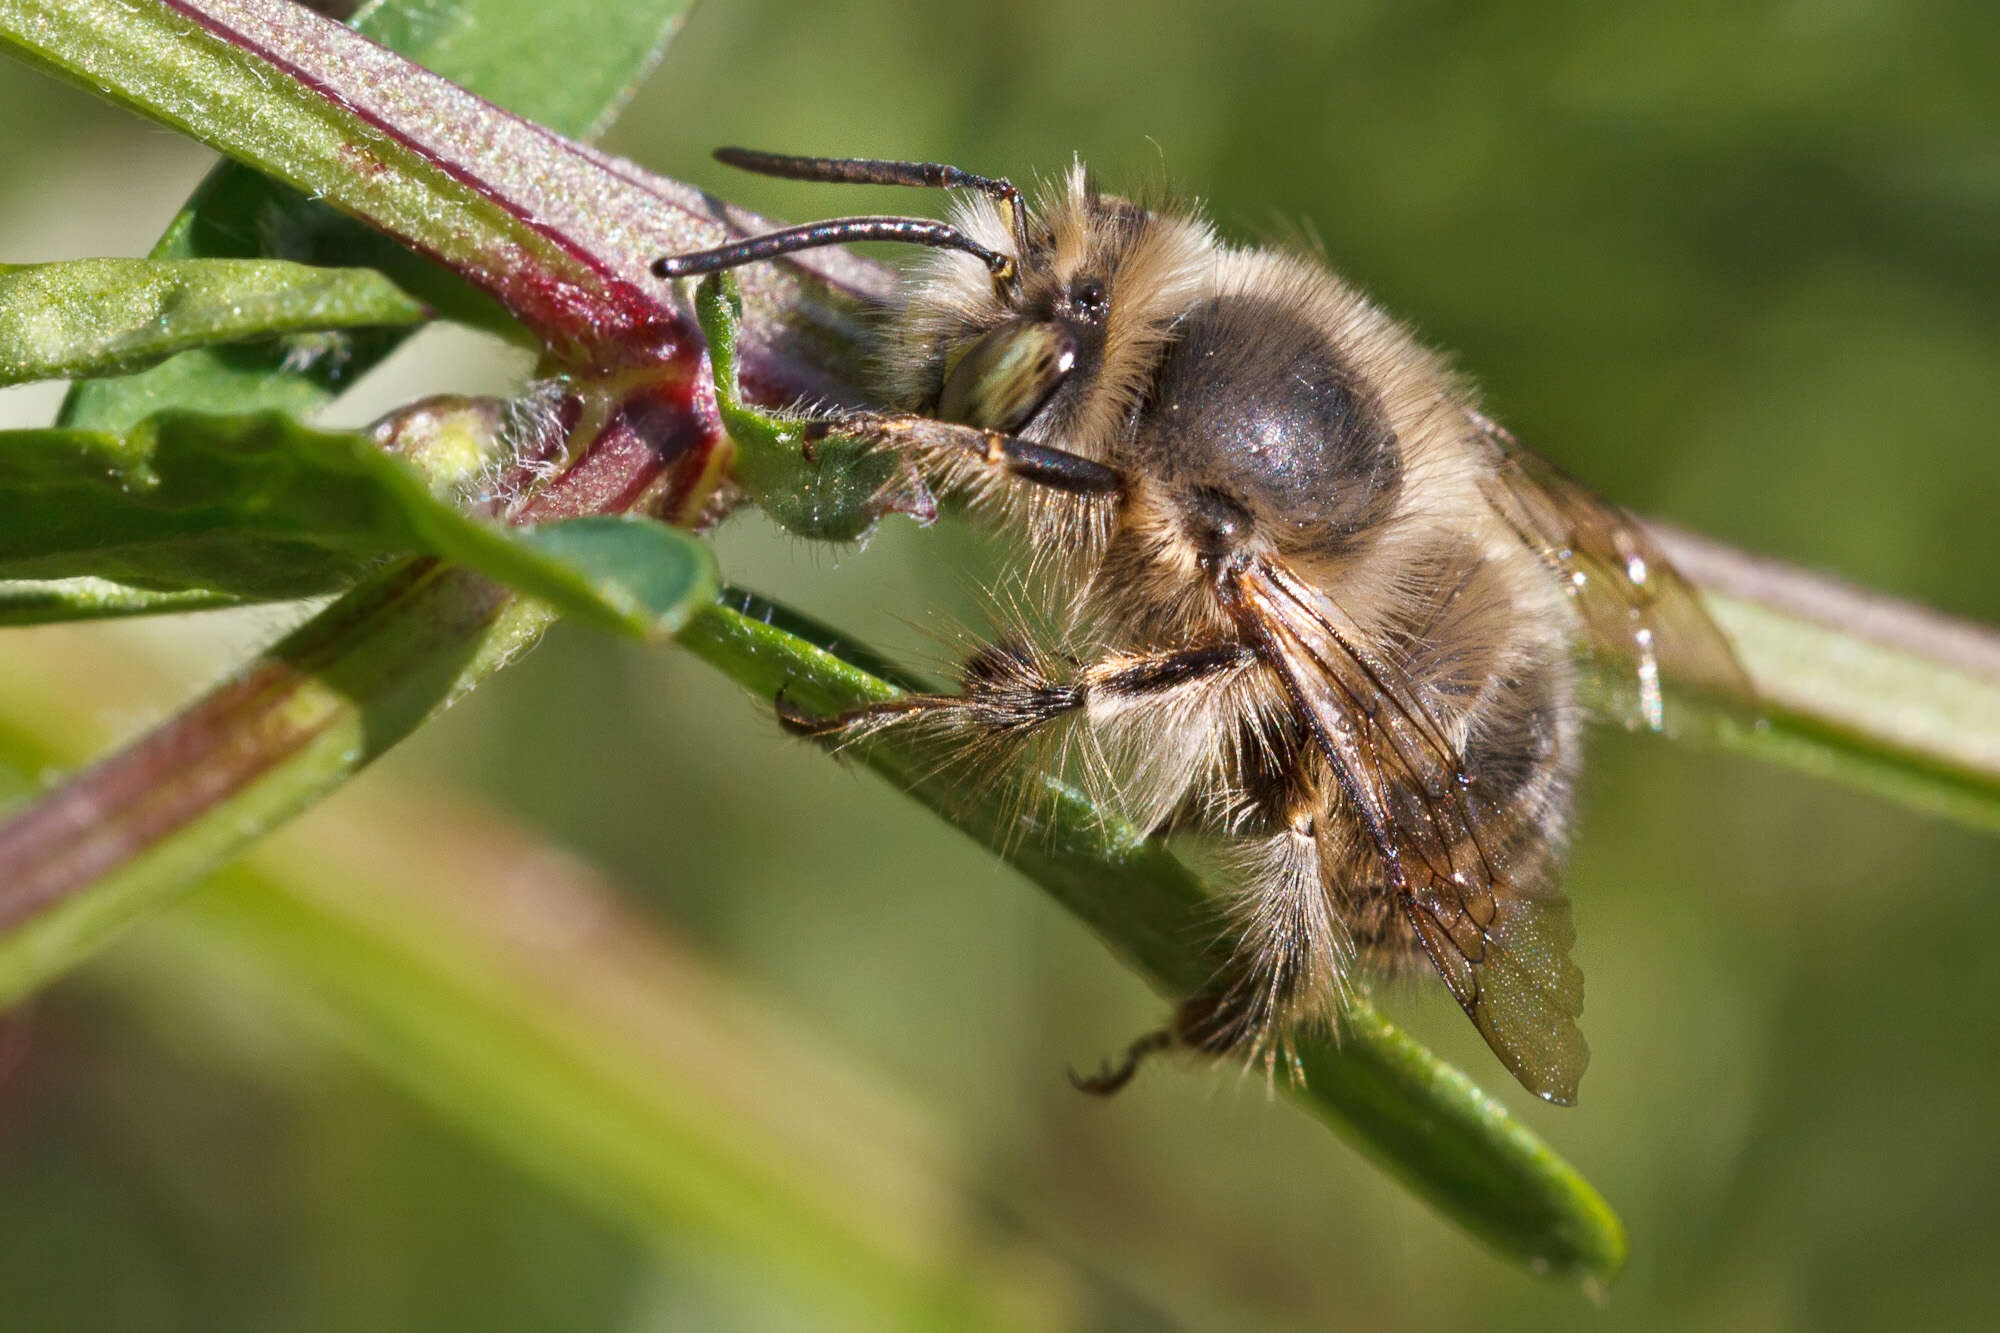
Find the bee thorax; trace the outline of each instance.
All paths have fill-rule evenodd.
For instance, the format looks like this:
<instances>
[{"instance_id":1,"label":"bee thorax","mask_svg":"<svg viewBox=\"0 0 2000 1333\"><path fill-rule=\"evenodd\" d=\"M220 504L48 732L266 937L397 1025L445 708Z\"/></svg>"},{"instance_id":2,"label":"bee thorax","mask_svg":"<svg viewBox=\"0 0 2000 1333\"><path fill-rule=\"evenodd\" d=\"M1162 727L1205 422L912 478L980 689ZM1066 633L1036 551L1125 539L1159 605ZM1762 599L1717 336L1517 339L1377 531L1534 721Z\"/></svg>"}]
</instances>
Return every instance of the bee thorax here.
<instances>
[{"instance_id":1,"label":"bee thorax","mask_svg":"<svg viewBox=\"0 0 2000 1333\"><path fill-rule=\"evenodd\" d=\"M1400 488L1401 470L1397 440L1379 400L1323 331L1281 303L1262 297L1230 295L1205 300L1189 313L1163 359L1132 445L1136 461L1180 483L1190 503L1189 531L1212 529L1217 492L1252 520L1280 552L1317 552L1342 546L1389 514Z\"/></svg>"}]
</instances>

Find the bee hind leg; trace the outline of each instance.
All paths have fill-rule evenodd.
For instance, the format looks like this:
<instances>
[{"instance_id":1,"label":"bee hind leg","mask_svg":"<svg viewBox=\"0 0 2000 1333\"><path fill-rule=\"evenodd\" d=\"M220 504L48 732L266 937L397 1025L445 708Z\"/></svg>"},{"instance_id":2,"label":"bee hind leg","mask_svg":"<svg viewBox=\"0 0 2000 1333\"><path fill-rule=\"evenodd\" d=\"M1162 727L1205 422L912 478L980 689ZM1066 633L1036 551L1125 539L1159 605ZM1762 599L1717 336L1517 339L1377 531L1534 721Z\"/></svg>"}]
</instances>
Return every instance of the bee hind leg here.
<instances>
[{"instance_id":1,"label":"bee hind leg","mask_svg":"<svg viewBox=\"0 0 2000 1333\"><path fill-rule=\"evenodd\" d=\"M1252 1064L1263 1063L1268 1072L1282 1062L1294 1079L1299 1077L1296 1057L1285 1040L1271 1041L1269 1032L1245 1034L1242 1017L1233 998L1218 992L1202 992L1180 1002L1167 1026L1147 1032L1130 1043L1116 1064L1106 1059L1094 1075L1080 1075L1072 1068L1066 1072L1076 1091L1104 1098L1122 1091L1153 1056L1177 1049L1212 1058L1242 1057Z\"/></svg>"},{"instance_id":2,"label":"bee hind leg","mask_svg":"<svg viewBox=\"0 0 2000 1333\"><path fill-rule=\"evenodd\" d=\"M1206 987L1180 1003L1171 1022L1177 1042L1207 1055L1242 1058L1247 1070L1261 1068L1268 1081L1282 1068L1295 1083L1304 1078L1296 1049L1300 1040L1334 1031L1347 996L1354 942L1328 887L1315 833L1315 817L1309 807L1293 809L1283 831L1244 845L1242 881L1229 904L1237 938L1233 955Z\"/></svg>"},{"instance_id":3,"label":"bee hind leg","mask_svg":"<svg viewBox=\"0 0 2000 1333\"><path fill-rule=\"evenodd\" d=\"M1147 1057L1172 1049L1178 1042L1173 1031L1164 1028L1147 1033L1130 1043L1120 1062L1115 1067L1108 1061L1103 1062L1095 1075L1081 1076L1073 1068L1067 1071L1070 1082L1076 1090L1093 1096L1108 1097L1122 1090L1131 1080Z\"/></svg>"}]
</instances>

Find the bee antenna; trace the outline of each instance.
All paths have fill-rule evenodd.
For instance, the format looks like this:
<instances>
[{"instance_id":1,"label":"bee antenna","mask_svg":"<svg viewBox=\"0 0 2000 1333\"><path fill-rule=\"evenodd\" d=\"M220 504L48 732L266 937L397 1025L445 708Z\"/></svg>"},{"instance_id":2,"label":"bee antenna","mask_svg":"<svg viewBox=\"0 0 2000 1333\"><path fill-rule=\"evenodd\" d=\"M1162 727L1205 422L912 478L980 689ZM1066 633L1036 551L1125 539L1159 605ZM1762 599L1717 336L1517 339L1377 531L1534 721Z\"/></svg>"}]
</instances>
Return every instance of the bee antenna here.
<instances>
[{"instance_id":1,"label":"bee antenna","mask_svg":"<svg viewBox=\"0 0 2000 1333\"><path fill-rule=\"evenodd\" d=\"M1016 261L977 242L960 229L931 219L870 216L845 218L788 228L700 252L657 259L651 267L657 277L668 278L711 272L798 251L864 240L889 240L959 250L981 259L1000 283L1012 281ZM1002 205L1019 253L1025 253L1025 211L1020 190L1007 180L980 176L946 164L874 159L793 156L725 146L713 154L722 163L769 176L816 182L894 185L977 190Z\"/></svg>"}]
</instances>

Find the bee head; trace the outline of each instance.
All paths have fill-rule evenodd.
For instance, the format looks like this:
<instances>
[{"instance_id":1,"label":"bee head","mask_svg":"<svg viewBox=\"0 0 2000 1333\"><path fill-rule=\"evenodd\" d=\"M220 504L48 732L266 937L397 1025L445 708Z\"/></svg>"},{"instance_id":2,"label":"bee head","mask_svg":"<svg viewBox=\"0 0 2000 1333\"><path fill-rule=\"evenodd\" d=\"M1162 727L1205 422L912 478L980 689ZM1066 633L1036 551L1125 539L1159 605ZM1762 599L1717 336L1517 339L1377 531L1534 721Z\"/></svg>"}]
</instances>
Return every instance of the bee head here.
<instances>
[{"instance_id":1,"label":"bee head","mask_svg":"<svg viewBox=\"0 0 2000 1333\"><path fill-rule=\"evenodd\" d=\"M907 286L884 365L896 397L941 418L1043 440L1061 439L1066 450L1104 460L1138 406L1160 352L1217 249L1207 225L1186 211L1156 210L1096 190L1080 165L1049 188L1015 227L1005 206L983 195L964 199L953 216L957 228L1014 260L1010 273L998 278L969 254L935 250Z\"/></svg>"}]
</instances>

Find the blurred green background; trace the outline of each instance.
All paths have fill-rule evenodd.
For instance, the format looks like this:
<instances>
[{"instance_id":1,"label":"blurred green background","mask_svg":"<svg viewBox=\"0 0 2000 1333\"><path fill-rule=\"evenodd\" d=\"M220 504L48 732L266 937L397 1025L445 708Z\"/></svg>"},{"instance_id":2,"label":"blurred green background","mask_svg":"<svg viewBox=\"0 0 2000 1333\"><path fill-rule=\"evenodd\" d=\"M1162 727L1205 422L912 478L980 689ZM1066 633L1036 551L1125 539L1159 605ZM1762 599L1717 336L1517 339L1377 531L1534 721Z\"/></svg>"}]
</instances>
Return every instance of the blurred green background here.
<instances>
[{"instance_id":1,"label":"blurred green background","mask_svg":"<svg viewBox=\"0 0 2000 1333\"><path fill-rule=\"evenodd\" d=\"M762 707L690 659L567 630L382 764L360 787L469 792L610 875L636 910L692 945L830 1061L912 1109L962 1182L989 1256L1027 1253L1064 1274L1051 1322L1206 1328L1990 1328L2000 1321L2000 963L1990 946L2000 855L1993 840L1749 762L1605 732L1595 735L1572 873L1595 1059L1577 1110L1546 1109L1511 1085L1437 986L1386 995L1388 1009L1506 1099L1605 1191L1629 1224L1634 1258L1603 1309L1507 1266L1441 1222L1317 1126L1231 1072L1154 1069L1108 1105L1072 1094L1062 1068L1090 1065L1160 1016L1159 1004L1077 926L1007 871L883 786L780 736ZM1494 416L1613 498L1728 541L1978 620L2000 621L2000 13L1975 4L1674 5L961 3L796 5L712 0L606 141L611 150L785 218L927 202L734 176L705 159L713 144L941 159L1023 180L1083 156L1109 184L1166 179L1202 197L1231 235L1276 238L1306 221L1335 264L1479 378ZM618 1226L487 1152L162 922L0 1024L0 1323L10 1328L816 1328L824 1313L713 1254ZM206 166L203 150L10 63L0 67L0 261L143 253ZM746 516L719 538L727 572L915 660L936 660L935 632L982 619L976 587L1000 555L979 533L890 526L864 551L805 548ZM346 423L430 389L501 391L526 369L519 354L462 334L430 332L334 411ZM67 634L185 686L268 639L282 618L268 614ZM58 394L45 386L0 392L0 425L45 422ZM0 641L0 674L32 678L46 637L12 630ZM98 721L127 735L149 718L120 700Z\"/></svg>"}]
</instances>

